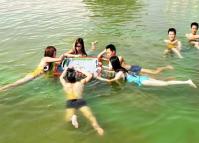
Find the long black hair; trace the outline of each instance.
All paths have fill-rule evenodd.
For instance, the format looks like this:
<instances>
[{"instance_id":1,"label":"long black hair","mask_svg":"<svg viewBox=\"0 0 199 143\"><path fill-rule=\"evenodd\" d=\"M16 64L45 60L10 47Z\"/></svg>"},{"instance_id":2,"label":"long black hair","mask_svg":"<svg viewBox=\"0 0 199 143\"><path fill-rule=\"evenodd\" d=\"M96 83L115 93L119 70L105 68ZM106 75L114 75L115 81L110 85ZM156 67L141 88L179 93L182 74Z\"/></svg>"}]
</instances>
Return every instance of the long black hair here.
<instances>
[{"instance_id":1,"label":"long black hair","mask_svg":"<svg viewBox=\"0 0 199 143\"><path fill-rule=\"evenodd\" d=\"M81 46L81 53L82 55L86 55L87 57L87 52L86 54L84 43L83 38L77 38L74 45L74 49L72 50L74 50L74 54L78 54L78 51L76 49L77 44L81 44L82 48Z\"/></svg>"},{"instance_id":2,"label":"long black hair","mask_svg":"<svg viewBox=\"0 0 199 143\"><path fill-rule=\"evenodd\" d=\"M112 56L110 59L111 64L114 71L117 72L121 71L125 73L128 72L126 69L121 66L119 59L117 56Z\"/></svg>"}]
</instances>

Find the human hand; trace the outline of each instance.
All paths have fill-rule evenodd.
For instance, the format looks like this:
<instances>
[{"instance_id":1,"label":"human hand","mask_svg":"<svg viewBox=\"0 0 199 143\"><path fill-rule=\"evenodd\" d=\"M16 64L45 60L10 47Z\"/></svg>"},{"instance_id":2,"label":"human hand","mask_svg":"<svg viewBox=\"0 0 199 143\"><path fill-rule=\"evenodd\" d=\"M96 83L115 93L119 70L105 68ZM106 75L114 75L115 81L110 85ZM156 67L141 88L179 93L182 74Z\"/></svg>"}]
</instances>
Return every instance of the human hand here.
<instances>
[{"instance_id":1,"label":"human hand","mask_svg":"<svg viewBox=\"0 0 199 143\"><path fill-rule=\"evenodd\" d=\"M95 42L91 42L91 50L96 50L96 45L98 41L93 41Z\"/></svg>"}]
</instances>

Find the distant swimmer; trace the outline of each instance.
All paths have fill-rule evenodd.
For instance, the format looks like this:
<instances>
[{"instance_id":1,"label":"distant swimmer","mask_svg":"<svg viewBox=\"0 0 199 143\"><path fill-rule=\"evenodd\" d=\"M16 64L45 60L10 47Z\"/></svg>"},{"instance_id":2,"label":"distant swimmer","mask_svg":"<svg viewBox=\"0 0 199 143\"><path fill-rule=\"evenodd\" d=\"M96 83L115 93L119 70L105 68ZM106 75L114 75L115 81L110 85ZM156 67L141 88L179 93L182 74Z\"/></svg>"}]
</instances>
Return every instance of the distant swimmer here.
<instances>
[{"instance_id":1,"label":"distant swimmer","mask_svg":"<svg viewBox=\"0 0 199 143\"><path fill-rule=\"evenodd\" d=\"M179 58L183 58L183 57L180 52L181 50L181 43L180 41L176 39L176 29L174 28L169 28L168 33L168 39L163 41L166 43L167 48L164 52L165 55L168 55L170 53L175 53Z\"/></svg>"},{"instance_id":2,"label":"distant swimmer","mask_svg":"<svg viewBox=\"0 0 199 143\"><path fill-rule=\"evenodd\" d=\"M197 87L190 79L185 81L178 81L174 80L168 81L159 80L146 76L132 75L128 74L128 71L124 68L121 65L118 57L116 56L112 56L110 59L111 64L113 68L116 73L115 77L112 79L107 79L100 77L98 77L96 78L102 81L110 82L114 82L125 81L125 80L130 83L134 83L139 86L143 85L144 86L161 86L178 85L190 85L192 87L197 88Z\"/></svg>"},{"instance_id":3,"label":"distant swimmer","mask_svg":"<svg viewBox=\"0 0 199 143\"><path fill-rule=\"evenodd\" d=\"M83 70L79 69L74 70L73 68L65 68L65 69L61 75L60 77L60 81L63 87L65 94L66 100L66 113L65 117L66 121L71 121L72 125L76 128L80 127L79 126L77 119L76 112L76 110L80 110L83 114L90 122L93 127L97 132L99 135L103 135L104 131L99 125L96 119L91 110L87 105L85 100L82 98L82 94L84 89L84 85L89 82L92 78L92 74ZM81 73L85 75L86 77L77 82L76 77L76 71Z\"/></svg>"},{"instance_id":4,"label":"distant swimmer","mask_svg":"<svg viewBox=\"0 0 199 143\"><path fill-rule=\"evenodd\" d=\"M36 69L32 72L26 75L24 78L20 79L13 83L0 87L0 92L16 86L21 85L30 81L38 77L51 70L52 70L53 66L53 63L56 62L60 62L64 57L64 55L62 55L58 58L56 58L56 48L53 46L49 46L45 48L44 56L41 60Z\"/></svg>"},{"instance_id":5,"label":"distant swimmer","mask_svg":"<svg viewBox=\"0 0 199 143\"><path fill-rule=\"evenodd\" d=\"M195 48L199 49L199 34L197 34L198 29L198 25L199 26L197 22L193 22L192 24L191 22L191 33L190 34L186 34L187 39L188 39L190 44L194 46Z\"/></svg>"}]
</instances>

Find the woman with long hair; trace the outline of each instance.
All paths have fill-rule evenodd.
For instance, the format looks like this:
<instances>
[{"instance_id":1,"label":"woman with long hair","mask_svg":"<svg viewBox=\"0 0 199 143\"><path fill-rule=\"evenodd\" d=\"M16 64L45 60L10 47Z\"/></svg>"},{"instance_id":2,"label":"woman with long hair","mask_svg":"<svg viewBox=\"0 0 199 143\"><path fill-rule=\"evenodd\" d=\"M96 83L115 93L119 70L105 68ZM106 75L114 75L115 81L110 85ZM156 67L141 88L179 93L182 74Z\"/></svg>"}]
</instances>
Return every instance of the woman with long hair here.
<instances>
[{"instance_id":1,"label":"woman with long hair","mask_svg":"<svg viewBox=\"0 0 199 143\"><path fill-rule=\"evenodd\" d=\"M180 85L184 84L185 85L189 85L195 88L197 88L197 86L193 83L191 79L184 81L178 81L174 80L168 81L158 80L153 78L147 77L149 76L132 75L128 74L127 70L121 66L119 59L117 56L112 56L110 59L111 64L113 69L116 73L115 77L112 79L106 79L101 77L97 77L97 79L108 82L113 82L118 81L122 79L122 80L126 80L127 82L132 83L132 82L139 86L143 85L144 86L163 86L176 85Z\"/></svg>"},{"instance_id":2,"label":"woman with long hair","mask_svg":"<svg viewBox=\"0 0 199 143\"><path fill-rule=\"evenodd\" d=\"M72 49L65 53L66 56L69 57L73 58L78 57L86 57L87 55L84 44L83 38L77 38L75 41ZM95 50L96 49L96 45L97 41L93 42L91 44L91 50Z\"/></svg>"},{"instance_id":3,"label":"woman with long hair","mask_svg":"<svg viewBox=\"0 0 199 143\"><path fill-rule=\"evenodd\" d=\"M12 87L17 87L15 86L21 85L30 81L42 75L46 72L52 69L52 67L51 69L53 63L56 62L60 62L64 57L64 55L59 56L61 57L56 58L56 48L53 46L50 46L46 47L46 48L44 52L44 56L41 60L36 69L32 72L26 75L24 78L20 79L13 83L0 87L0 92L8 89Z\"/></svg>"}]
</instances>

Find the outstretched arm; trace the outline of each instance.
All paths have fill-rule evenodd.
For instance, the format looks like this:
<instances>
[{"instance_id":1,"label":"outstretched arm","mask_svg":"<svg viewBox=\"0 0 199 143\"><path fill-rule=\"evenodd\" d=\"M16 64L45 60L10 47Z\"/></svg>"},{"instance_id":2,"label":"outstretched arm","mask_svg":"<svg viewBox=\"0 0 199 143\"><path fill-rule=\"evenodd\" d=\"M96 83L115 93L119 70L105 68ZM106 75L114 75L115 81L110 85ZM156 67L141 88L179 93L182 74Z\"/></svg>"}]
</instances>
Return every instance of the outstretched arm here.
<instances>
[{"instance_id":1,"label":"outstretched arm","mask_svg":"<svg viewBox=\"0 0 199 143\"><path fill-rule=\"evenodd\" d=\"M106 49L104 50L100 53L98 54L97 58L100 59L101 59L106 52Z\"/></svg>"},{"instance_id":2,"label":"outstretched arm","mask_svg":"<svg viewBox=\"0 0 199 143\"><path fill-rule=\"evenodd\" d=\"M66 67L62 73L60 77L60 81L62 85L64 85L66 81L65 81L64 77L66 74L68 68Z\"/></svg>"},{"instance_id":3,"label":"outstretched arm","mask_svg":"<svg viewBox=\"0 0 199 143\"><path fill-rule=\"evenodd\" d=\"M120 79L122 78L122 74L124 73L120 72L116 74L115 78L111 79L106 79L98 76L97 79L103 81L111 83L112 82L116 82Z\"/></svg>"},{"instance_id":4,"label":"outstretched arm","mask_svg":"<svg viewBox=\"0 0 199 143\"><path fill-rule=\"evenodd\" d=\"M44 61L45 63L58 62L62 61L64 57L64 54L61 54L63 55L59 55L61 56L57 58L48 57L44 57L41 61Z\"/></svg>"},{"instance_id":5,"label":"outstretched arm","mask_svg":"<svg viewBox=\"0 0 199 143\"><path fill-rule=\"evenodd\" d=\"M80 72L86 76L85 78L80 81L81 83L85 84L89 82L92 78L92 74L82 69L76 69L76 71Z\"/></svg>"},{"instance_id":6,"label":"outstretched arm","mask_svg":"<svg viewBox=\"0 0 199 143\"><path fill-rule=\"evenodd\" d=\"M26 83L34 79L34 78L39 76L43 74L41 72L41 74L36 76L30 75L30 74L21 79L20 79L13 83L5 85L6 86L0 87L0 92L7 90L10 88L14 88L15 87Z\"/></svg>"}]
</instances>

